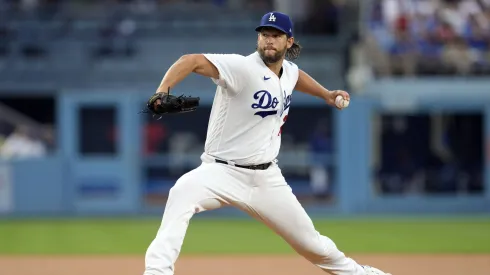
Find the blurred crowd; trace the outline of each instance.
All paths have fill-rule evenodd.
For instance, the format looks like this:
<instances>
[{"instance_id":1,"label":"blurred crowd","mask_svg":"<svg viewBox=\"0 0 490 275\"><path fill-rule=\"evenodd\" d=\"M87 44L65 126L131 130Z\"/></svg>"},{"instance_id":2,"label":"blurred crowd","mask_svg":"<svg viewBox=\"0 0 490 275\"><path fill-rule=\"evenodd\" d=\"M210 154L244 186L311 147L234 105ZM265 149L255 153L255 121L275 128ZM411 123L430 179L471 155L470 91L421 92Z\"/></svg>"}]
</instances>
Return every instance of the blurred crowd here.
<instances>
[{"instance_id":1,"label":"blurred crowd","mask_svg":"<svg viewBox=\"0 0 490 275\"><path fill-rule=\"evenodd\" d=\"M409 76L416 75L465 75L490 74L490 0L377 0L370 13L366 44L370 60L378 76L401 75Z\"/></svg>"}]
</instances>

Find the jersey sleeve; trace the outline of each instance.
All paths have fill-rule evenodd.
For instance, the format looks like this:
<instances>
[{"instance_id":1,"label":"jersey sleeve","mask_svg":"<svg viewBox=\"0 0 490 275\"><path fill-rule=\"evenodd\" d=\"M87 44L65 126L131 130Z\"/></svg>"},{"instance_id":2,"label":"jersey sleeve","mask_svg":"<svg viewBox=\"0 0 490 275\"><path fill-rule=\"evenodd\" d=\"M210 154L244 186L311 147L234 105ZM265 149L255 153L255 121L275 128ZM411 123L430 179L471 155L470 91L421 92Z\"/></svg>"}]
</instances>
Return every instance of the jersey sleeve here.
<instances>
[{"instance_id":1,"label":"jersey sleeve","mask_svg":"<svg viewBox=\"0 0 490 275\"><path fill-rule=\"evenodd\" d=\"M213 82L218 85L224 88L233 93L239 93L244 85L246 76L246 72L245 57L241 55L235 54L203 54L217 69L219 73L219 79L212 78Z\"/></svg>"}]
</instances>

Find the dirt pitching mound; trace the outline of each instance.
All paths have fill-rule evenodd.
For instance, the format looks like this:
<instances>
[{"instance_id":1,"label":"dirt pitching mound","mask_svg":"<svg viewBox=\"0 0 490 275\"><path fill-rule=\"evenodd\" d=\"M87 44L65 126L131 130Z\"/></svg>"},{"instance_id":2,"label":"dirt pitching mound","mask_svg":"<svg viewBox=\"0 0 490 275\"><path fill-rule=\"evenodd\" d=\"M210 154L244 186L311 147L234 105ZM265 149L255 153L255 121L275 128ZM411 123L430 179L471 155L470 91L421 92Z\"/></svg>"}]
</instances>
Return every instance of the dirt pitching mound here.
<instances>
[{"instance_id":1,"label":"dirt pitching mound","mask_svg":"<svg viewBox=\"0 0 490 275\"><path fill-rule=\"evenodd\" d=\"M107 256L0 256L0 275L7 275L138 275L143 274L144 266L144 255L136 256ZM181 256L176 265L176 275L273 275L277 274L284 275L319 275L326 274L299 256L265 256ZM480 275L488 275L490 271L490 255L349 255L362 264L366 264L377 267L394 275L459 275L463 274Z\"/></svg>"}]
</instances>

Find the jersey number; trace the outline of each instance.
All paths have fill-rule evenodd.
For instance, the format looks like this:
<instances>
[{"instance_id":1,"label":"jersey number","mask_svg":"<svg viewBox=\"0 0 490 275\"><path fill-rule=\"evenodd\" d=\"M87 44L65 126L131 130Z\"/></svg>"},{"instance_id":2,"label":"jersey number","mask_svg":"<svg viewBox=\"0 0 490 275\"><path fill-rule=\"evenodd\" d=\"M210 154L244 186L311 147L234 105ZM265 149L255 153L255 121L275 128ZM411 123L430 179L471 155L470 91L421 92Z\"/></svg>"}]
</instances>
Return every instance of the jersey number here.
<instances>
[{"instance_id":1,"label":"jersey number","mask_svg":"<svg viewBox=\"0 0 490 275\"><path fill-rule=\"evenodd\" d=\"M280 128L280 130L278 134L278 136L281 135L283 127L286 121L287 121L288 115L285 115L283 119L283 123Z\"/></svg>"}]
</instances>

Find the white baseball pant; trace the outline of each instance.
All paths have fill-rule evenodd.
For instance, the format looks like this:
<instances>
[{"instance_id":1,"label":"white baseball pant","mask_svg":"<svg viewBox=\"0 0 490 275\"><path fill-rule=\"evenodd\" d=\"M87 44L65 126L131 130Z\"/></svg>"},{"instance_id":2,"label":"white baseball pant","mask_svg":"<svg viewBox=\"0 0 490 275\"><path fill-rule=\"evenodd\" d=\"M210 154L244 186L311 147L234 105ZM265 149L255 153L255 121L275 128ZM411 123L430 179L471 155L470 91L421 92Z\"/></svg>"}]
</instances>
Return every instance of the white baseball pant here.
<instances>
[{"instance_id":1,"label":"white baseball pant","mask_svg":"<svg viewBox=\"0 0 490 275\"><path fill-rule=\"evenodd\" d=\"M364 269L352 259L345 256L328 237L322 236L315 228L312 221L293 193L291 188L286 182L278 165L274 163L266 170L252 170L214 162L214 158L203 154L201 166L183 175L170 190L161 225L156 236L148 248L146 254L144 275L174 275L174 265L179 255L188 226L190 220L194 214L215 209L229 205L239 208L266 225L279 235L298 253L323 270L333 275L365 275Z\"/></svg>"}]
</instances>

